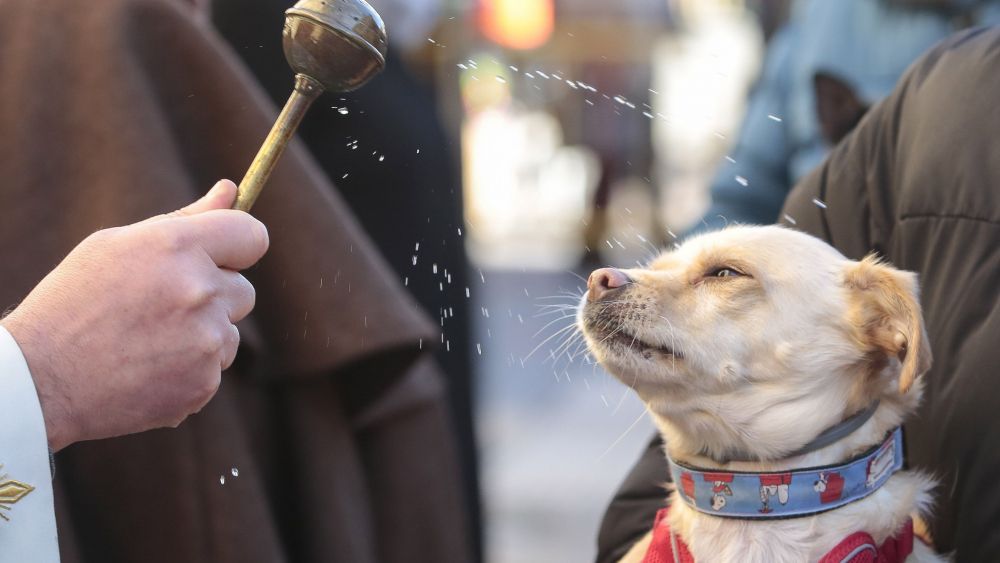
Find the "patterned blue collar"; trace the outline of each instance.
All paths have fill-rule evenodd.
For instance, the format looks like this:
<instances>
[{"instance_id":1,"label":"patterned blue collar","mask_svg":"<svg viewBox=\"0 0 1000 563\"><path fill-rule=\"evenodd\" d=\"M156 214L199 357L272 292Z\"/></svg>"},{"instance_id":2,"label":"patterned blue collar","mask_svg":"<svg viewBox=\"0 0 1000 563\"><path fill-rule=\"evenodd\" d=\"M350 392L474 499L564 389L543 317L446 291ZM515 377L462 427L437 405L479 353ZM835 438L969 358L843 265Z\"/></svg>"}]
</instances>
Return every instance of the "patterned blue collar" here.
<instances>
[{"instance_id":1,"label":"patterned blue collar","mask_svg":"<svg viewBox=\"0 0 1000 563\"><path fill-rule=\"evenodd\" d=\"M707 514L743 519L770 519L800 517L828 511L866 497L884 484L903 464L902 429L898 427L889 433L884 441L861 455L841 464L772 473L700 469L679 463L668 457L671 474L681 499L694 509Z\"/></svg>"}]
</instances>

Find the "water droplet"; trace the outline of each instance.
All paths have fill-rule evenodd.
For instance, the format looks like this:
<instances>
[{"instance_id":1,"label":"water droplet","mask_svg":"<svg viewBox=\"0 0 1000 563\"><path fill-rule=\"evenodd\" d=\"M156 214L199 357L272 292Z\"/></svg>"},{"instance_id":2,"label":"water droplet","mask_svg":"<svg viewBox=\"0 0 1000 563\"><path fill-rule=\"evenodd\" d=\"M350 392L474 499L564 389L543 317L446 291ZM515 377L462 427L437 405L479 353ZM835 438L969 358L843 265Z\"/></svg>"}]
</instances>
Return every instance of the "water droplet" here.
<instances>
[{"instance_id":1,"label":"water droplet","mask_svg":"<svg viewBox=\"0 0 1000 563\"><path fill-rule=\"evenodd\" d=\"M412 264L413 266L417 265L418 257L415 255L413 255L412 258Z\"/></svg>"},{"instance_id":2,"label":"water droplet","mask_svg":"<svg viewBox=\"0 0 1000 563\"><path fill-rule=\"evenodd\" d=\"M827 209L827 204L824 202L816 198L815 197L812 201L815 205L823 209Z\"/></svg>"},{"instance_id":3,"label":"water droplet","mask_svg":"<svg viewBox=\"0 0 1000 563\"><path fill-rule=\"evenodd\" d=\"M471 288L467 287L465 289L466 298L470 298L470 289Z\"/></svg>"},{"instance_id":4,"label":"water droplet","mask_svg":"<svg viewBox=\"0 0 1000 563\"><path fill-rule=\"evenodd\" d=\"M745 187L748 186L749 182L748 181L745 177L737 175L735 178L736 182Z\"/></svg>"},{"instance_id":5,"label":"water droplet","mask_svg":"<svg viewBox=\"0 0 1000 563\"><path fill-rule=\"evenodd\" d=\"M495 77L497 82L501 83L505 83L508 81L503 77L498 75Z\"/></svg>"},{"instance_id":6,"label":"water droplet","mask_svg":"<svg viewBox=\"0 0 1000 563\"><path fill-rule=\"evenodd\" d=\"M384 155L380 155L378 159L379 162L383 162L385 160L385 156Z\"/></svg>"},{"instance_id":7,"label":"water droplet","mask_svg":"<svg viewBox=\"0 0 1000 563\"><path fill-rule=\"evenodd\" d=\"M482 355L482 351L481 344L479 343L476 344L477 351L479 355Z\"/></svg>"},{"instance_id":8,"label":"water droplet","mask_svg":"<svg viewBox=\"0 0 1000 563\"><path fill-rule=\"evenodd\" d=\"M231 475L234 477L238 477L239 475L239 469L235 467L232 467L231 470Z\"/></svg>"},{"instance_id":9,"label":"water droplet","mask_svg":"<svg viewBox=\"0 0 1000 563\"><path fill-rule=\"evenodd\" d=\"M224 485L225 483L225 477L224 475L220 475L219 479L220 485Z\"/></svg>"},{"instance_id":10,"label":"water droplet","mask_svg":"<svg viewBox=\"0 0 1000 563\"><path fill-rule=\"evenodd\" d=\"M784 219L793 225L796 225L797 223L794 218L787 214L783 214Z\"/></svg>"},{"instance_id":11,"label":"water droplet","mask_svg":"<svg viewBox=\"0 0 1000 563\"><path fill-rule=\"evenodd\" d=\"M435 262L432 266L432 273L437 274L438 270L438 267L436 263Z\"/></svg>"},{"instance_id":12,"label":"water droplet","mask_svg":"<svg viewBox=\"0 0 1000 563\"><path fill-rule=\"evenodd\" d=\"M782 122L782 118L779 117L772 114L768 114L768 118L776 122Z\"/></svg>"},{"instance_id":13,"label":"water droplet","mask_svg":"<svg viewBox=\"0 0 1000 563\"><path fill-rule=\"evenodd\" d=\"M341 107L337 110L339 114L343 115L347 115L349 112L348 108L344 107Z\"/></svg>"}]
</instances>

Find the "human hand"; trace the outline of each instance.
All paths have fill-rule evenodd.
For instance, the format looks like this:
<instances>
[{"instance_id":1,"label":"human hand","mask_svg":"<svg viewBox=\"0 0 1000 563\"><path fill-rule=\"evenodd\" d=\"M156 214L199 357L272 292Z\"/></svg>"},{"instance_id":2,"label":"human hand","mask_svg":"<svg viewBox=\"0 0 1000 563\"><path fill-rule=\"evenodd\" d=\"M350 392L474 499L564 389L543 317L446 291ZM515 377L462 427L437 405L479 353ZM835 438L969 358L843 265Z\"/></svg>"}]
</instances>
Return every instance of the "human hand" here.
<instances>
[{"instance_id":1,"label":"human hand","mask_svg":"<svg viewBox=\"0 0 1000 563\"><path fill-rule=\"evenodd\" d=\"M111 437L166 426L174 427L204 406L213 397L221 381L221 371L233 364L240 337L234 324L251 312L255 301L254 287L237 271L253 266L266 252L270 240L263 224L248 214L229 209L237 192L233 182L219 181L207 195L184 209L130 225L96 232L82 242L0 323L10 332L22 350L38 391L50 447L54 452L77 441Z\"/></svg>"}]
</instances>

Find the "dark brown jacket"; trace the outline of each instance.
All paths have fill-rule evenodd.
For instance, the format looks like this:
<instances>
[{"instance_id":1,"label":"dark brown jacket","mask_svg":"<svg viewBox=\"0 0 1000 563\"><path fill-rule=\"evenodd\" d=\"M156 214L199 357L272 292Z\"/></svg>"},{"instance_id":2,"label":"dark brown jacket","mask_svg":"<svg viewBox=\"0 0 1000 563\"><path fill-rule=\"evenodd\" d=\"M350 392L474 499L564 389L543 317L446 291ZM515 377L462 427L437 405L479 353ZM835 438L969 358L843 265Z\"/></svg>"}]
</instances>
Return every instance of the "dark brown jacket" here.
<instances>
[{"instance_id":1,"label":"dark brown jacket","mask_svg":"<svg viewBox=\"0 0 1000 563\"><path fill-rule=\"evenodd\" d=\"M849 257L859 259L874 249L900 268L919 272L922 285L922 304L935 362L926 379L924 405L905 426L908 466L929 472L938 478L937 502L930 519L937 549L956 552L957 561L1000 561L1000 396L1000 186L1000 29L970 31L950 38L916 62L889 98L875 107L850 136L834 150L824 164L792 190L783 213L795 220L795 227L825 239ZM665 502L661 484L669 473L658 442L654 440L613 500L601 527L598 561L615 561L651 527L655 511ZM814 199L826 203L825 210L814 203Z\"/></svg>"},{"instance_id":2,"label":"dark brown jacket","mask_svg":"<svg viewBox=\"0 0 1000 563\"><path fill-rule=\"evenodd\" d=\"M272 244L269 254L247 274L258 290L256 311L240 328L245 342L216 399L177 429L71 446L57 456L56 496L61 549L64 562L467 561L465 522L438 369L422 355L437 341L437 331L415 307L307 153L296 143L290 148L253 212L269 227ZM187 12L167 0L10 0L0 3L0 201L3 235L0 239L0 305L12 306L81 239L98 228L129 223L188 204L220 177L240 178L272 122L276 111L220 40L207 28L194 23Z\"/></svg>"}]
</instances>

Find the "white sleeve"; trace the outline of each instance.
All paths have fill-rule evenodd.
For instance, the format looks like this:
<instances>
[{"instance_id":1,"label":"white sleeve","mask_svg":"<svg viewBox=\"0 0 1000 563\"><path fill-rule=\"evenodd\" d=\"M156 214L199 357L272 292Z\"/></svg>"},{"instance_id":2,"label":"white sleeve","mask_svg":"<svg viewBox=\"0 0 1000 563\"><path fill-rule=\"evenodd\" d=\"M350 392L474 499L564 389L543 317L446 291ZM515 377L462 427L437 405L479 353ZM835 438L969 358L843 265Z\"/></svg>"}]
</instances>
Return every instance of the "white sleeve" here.
<instances>
[{"instance_id":1,"label":"white sleeve","mask_svg":"<svg viewBox=\"0 0 1000 563\"><path fill-rule=\"evenodd\" d=\"M52 481L44 420L34 383L20 348L7 330L0 326L0 465L0 563L31 562L47 563L59 561Z\"/></svg>"}]
</instances>

